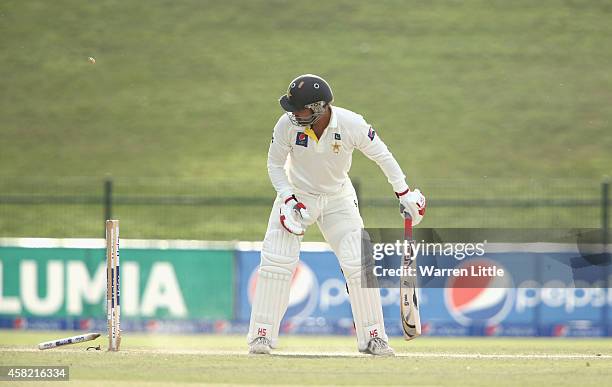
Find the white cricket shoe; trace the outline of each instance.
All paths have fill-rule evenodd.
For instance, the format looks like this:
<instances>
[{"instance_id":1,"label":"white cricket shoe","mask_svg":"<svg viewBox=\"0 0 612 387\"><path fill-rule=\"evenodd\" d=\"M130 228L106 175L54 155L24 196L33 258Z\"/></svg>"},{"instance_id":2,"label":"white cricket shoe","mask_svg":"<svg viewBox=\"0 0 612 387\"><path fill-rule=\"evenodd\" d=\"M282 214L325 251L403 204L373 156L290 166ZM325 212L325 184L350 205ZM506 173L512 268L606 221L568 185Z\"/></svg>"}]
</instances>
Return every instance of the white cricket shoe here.
<instances>
[{"instance_id":1,"label":"white cricket shoe","mask_svg":"<svg viewBox=\"0 0 612 387\"><path fill-rule=\"evenodd\" d=\"M249 354L270 354L271 350L271 343L269 339L264 337L256 337L249 345Z\"/></svg>"},{"instance_id":2,"label":"white cricket shoe","mask_svg":"<svg viewBox=\"0 0 612 387\"><path fill-rule=\"evenodd\" d=\"M370 354L376 356L395 356L394 350L391 348L387 342L380 338L373 338L368 344L366 349L360 352Z\"/></svg>"}]
</instances>

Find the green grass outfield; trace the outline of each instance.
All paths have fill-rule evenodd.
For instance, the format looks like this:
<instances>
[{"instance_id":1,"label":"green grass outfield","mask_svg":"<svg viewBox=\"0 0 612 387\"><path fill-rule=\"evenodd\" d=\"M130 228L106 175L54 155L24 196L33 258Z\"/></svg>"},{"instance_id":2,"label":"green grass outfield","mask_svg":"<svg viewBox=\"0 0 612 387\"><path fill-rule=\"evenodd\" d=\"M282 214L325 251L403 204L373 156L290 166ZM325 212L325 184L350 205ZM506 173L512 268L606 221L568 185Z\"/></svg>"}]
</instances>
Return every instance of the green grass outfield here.
<instances>
[{"instance_id":1,"label":"green grass outfield","mask_svg":"<svg viewBox=\"0 0 612 387\"><path fill-rule=\"evenodd\" d=\"M394 358L374 358L356 353L353 337L324 337L290 336L282 339L281 347L274 356L247 356L243 337L236 336L182 335L175 336L132 334L125 335L120 353L108 353L104 351L84 351L89 343L43 351L35 349L38 342L70 335L70 332L28 332L0 331L0 365L69 365L72 384L84 386L122 385L126 386L207 384L314 385L475 385L568 386L573 385L596 386L607 385L612 377L612 343L611 339L489 338L422 338L409 342L398 339L391 340L398 356ZM105 343L101 338L93 343Z\"/></svg>"},{"instance_id":2,"label":"green grass outfield","mask_svg":"<svg viewBox=\"0 0 612 387\"><path fill-rule=\"evenodd\" d=\"M608 128L612 122L611 25L612 8L607 1L515 0L426 1L316 0L305 2L277 0L216 0L151 1L5 0L0 8L0 194L100 194L104 176L116 177L118 195L180 195L273 198L265 167L271 129L282 112L276 101L294 75L309 72L321 74L332 83L338 105L362 113L384 139L408 175L409 184L420 187L432 200L425 226L480 226L494 218L520 226L599 226L599 215L591 208L546 208L539 212L504 209L488 214L460 208L435 208L436 197L478 198L489 195L506 198L524 195L551 197L559 185L571 199L587 194L596 200L602 175L612 175L612 137ZM262 239L269 208L241 206L187 207L116 205L115 216L133 225L122 230L128 238ZM102 206L0 204L0 236L90 237L101 235ZM394 198L380 170L368 159L356 154L351 175L360 179L365 198ZM391 225L391 206L364 211L368 226ZM586 184L549 184L548 178L594 180ZM501 184L489 184L488 179L503 179Z\"/></svg>"}]
</instances>

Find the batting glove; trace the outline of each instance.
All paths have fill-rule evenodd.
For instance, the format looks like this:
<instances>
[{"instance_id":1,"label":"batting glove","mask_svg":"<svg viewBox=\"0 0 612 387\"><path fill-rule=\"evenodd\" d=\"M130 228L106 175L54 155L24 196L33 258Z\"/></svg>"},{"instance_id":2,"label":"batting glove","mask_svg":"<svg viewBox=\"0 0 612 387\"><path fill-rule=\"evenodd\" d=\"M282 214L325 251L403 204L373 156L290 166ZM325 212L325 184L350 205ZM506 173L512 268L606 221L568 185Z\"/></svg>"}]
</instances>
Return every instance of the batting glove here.
<instances>
[{"instance_id":1,"label":"batting glove","mask_svg":"<svg viewBox=\"0 0 612 387\"><path fill-rule=\"evenodd\" d=\"M405 215L411 216L413 226L419 224L422 220L424 216L426 207L426 199L419 189L415 189L414 191L410 191L410 189L408 189L401 193L396 193L400 203L400 213L404 219Z\"/></svg>"},{"instance_id":2,"label":"batting glove","mask_svg":"<svg viewBox=\"0 0 612 387\"><path fill-rule=\"evenodd\" d=\"M305 205L296 198L294 194L284 200L283 204L280 208L280 224L290 233L300 236L304 235L306 225L310 223L311 219Z\"/></svg>"}]
</instances>

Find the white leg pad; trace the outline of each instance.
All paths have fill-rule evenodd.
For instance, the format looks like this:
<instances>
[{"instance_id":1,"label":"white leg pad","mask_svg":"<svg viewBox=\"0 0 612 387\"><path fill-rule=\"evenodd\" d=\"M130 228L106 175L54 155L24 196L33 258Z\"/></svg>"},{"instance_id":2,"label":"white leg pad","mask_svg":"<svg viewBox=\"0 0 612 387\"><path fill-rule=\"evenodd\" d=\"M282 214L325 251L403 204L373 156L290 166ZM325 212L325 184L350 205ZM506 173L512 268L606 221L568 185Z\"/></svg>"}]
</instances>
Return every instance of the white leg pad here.
<instances>
[{"instance_id":1,"label":"white leg pad","mask_svg":"<svg viewBox=\"0 0 612 387\"><path fill-rule=\"evenodd\" d=\"M355 324L359 350L365 350L369 341L373 338L379 337L387 341L388 339L385 331L380 292L379 288L368 288L362 287L362 283L361 240L361 229L347 234L340 244L339 251L339 259L347 282L352 311Z\"/></svg>"},{"instance_id":2,"label":"white leg pad","mask_svg":"<svg viewBox=\"0 0 612 387\"><path fill-rule=\"evenodd\" d=\"M266 337L271 340L272 346L276 346L280 323L286 311L289 298L291 278L299 258L299 246L300 238L281 230L273 230L268 232L263 244L255 294L253 299L249 331L247 338L249 343L257 337Z\"/></svg>"}]
</instances>

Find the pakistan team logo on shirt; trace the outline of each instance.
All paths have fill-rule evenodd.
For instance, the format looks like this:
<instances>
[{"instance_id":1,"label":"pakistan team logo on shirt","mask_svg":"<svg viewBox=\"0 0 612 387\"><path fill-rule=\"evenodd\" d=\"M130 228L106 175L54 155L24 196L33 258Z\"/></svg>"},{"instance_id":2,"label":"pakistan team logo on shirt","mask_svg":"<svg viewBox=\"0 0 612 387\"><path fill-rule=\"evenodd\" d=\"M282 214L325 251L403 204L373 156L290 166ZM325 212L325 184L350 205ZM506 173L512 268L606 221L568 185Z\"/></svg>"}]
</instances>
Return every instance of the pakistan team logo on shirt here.
<instances>
[{"instance_id":1,"label":"pakistan team logo on shirt","mask_svg":"<svg viewBox=\"0 0 612 387\"><path fill-rule=\"evenodd\" d=\"M341 140L341 136L340 133L334 133L334 138L335 142L332 145L332 151L336 154L338 154L339 153L341 148L341 144L339 141Z\"/></svg>"}]
</instances>

